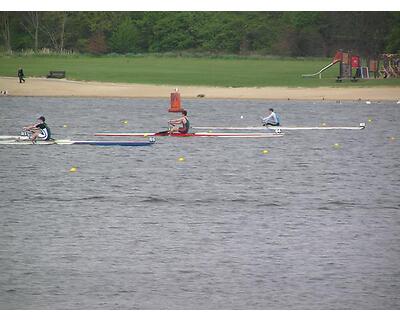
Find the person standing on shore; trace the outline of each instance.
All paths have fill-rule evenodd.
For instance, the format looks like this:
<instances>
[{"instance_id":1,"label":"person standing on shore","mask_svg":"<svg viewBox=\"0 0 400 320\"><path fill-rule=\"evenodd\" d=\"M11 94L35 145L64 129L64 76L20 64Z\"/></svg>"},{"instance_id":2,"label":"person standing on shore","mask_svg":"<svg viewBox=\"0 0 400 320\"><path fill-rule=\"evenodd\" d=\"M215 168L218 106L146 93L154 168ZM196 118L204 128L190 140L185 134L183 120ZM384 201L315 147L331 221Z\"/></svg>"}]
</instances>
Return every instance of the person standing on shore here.
<instances>
[{"instance_id":1,"label":"person standing on shore","mask_svg":"<svg viewBox=\"0 0 400 320\"><path fill-rule=\"evenodd\" d=\"M18 73L19 83L25 83L24 74L22 67L21 66L18 70Z\"/></svg>"},{"instance_id":2,"label":"person standing on shore","mask_svg":"<svg viewBox=\"0 0 400 320\"><path fill-rule=\"evenodd\" d=\"M280 116L275 113L273 108L270 108L269 111L270 112L269 116L266 117L262 119L263 126L280 126Z\"/></svg>"}]
</instances>

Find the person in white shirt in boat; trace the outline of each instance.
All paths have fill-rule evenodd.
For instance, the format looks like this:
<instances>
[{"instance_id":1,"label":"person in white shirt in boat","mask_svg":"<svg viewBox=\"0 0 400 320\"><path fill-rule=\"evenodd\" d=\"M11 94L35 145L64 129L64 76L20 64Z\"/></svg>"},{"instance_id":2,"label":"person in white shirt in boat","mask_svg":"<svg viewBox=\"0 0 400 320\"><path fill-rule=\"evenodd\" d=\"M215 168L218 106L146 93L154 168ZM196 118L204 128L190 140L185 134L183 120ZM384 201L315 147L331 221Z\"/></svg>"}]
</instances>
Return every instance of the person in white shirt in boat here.
<instances>
[{"instance_id":1,"label":"person in white shirt in boat","mask_svg":"<svg viewBox=\"0 0 400 320\"><path fill-rule=\"evenodd\" d=\"M270 108L269 110L270 114L266 117L262 119L263 126L280 126L280 119L279 115L275 113L273 108Z\"/></svg>"},{"instance_id":2,"label":"person in white shirt in boat","mask_svg":"<svg viewBox=\"0 0 400 320\"><path fill-rule=\"evenodd\" d=\"M187 116L187 112L188 111L184 110L182 112L182 117L178 118L179 119L169 120L168 124L172 125L172 126L169 131L170 135L172 133L178 133L185 134L189 132L190 124L189 120Z\"/></svg>"},{"instance_id":3,"label":"person in white shirt in boat","mask_svg":"<svg viewBox=\"0 0 400 320\"><path fill-rule=\"evenodd\" d=\"M51 139L51 134L50 129L45 122L45 118L46 117L42 116L37 119L37 122L31 125L24 127L23 128L24 131L29 131L31 134L30 139L34 144L37 138L47 141Z\"/></svg>"}]
</instances>

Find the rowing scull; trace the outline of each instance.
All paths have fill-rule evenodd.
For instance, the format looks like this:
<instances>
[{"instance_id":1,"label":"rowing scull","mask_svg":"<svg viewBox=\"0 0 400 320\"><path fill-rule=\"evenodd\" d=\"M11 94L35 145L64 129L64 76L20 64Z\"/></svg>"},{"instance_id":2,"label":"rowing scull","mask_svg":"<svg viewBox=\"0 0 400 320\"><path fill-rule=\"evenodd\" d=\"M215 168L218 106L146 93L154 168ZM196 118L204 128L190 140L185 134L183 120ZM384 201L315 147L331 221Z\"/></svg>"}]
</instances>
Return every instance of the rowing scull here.
<instances>
[{"instance_id":1,"label":"rowing scull","mask_svg":"<svg viewBox=\"0 0 400 320\"><path fill-rule=\"evenodd\" d=\"M130 133L111 133L113 132L108 133L96 133L95 136L112 137L160 137L164 136L175 137L211 137L234 138L266 138L281 137L285 134L281 133L270 132L240 133L235 133L225 132L227 133L219 132L205 132L185 133L187 134L179 133L171 133L173 134L162 132L152 132Z\"/></svg>"},{"instance_id":2,"label":"rowing scull","mask_svg":"<svg viewBox=\"0 0 400 320\"><path fill-rule=\"evenodd\" d=\"M155 140L143 141L84 141L62 140L48 140L50 141L37 140L34 144L29 140L17 140L0 140L0 145L81 145L104 146L148 146L154 144Z\"/></svg>"},{"instance_id":3,"label":"rowing scull","mask_svg":"<svg viewBox=\"0 0 400 320\"><path fill-rule=\"evenodd\" d=\"M280 129L281 130L360 130L365 129L365 123L360 123L360 126L330 126L332 127L327 126L305 127L296 127L274 126L269 126L247 127L193 127L193 129L202 130L233 130L238 131L242 130L251 131L267 131Z\"/></svg>"}]
</instances>

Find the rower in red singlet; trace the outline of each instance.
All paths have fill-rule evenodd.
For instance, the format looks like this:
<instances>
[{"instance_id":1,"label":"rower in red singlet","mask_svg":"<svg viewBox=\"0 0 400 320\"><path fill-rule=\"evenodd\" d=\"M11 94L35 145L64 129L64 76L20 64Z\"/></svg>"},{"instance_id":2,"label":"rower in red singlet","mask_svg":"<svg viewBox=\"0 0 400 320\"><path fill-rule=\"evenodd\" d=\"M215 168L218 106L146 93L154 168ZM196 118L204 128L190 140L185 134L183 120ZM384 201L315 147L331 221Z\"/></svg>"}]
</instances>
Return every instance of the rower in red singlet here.
<instances>
[{"instance_id":1,"label":"rower in red singlet","mask_svg":"<svg viewBox=\"0 0 400 320\"><path fill-rule=\"evenodd\" d=\"M180 133L185 134L189 132L190 124L190 123L187 116L187 112L188 111L184 110L182 112L182 117L178 118L179 119L169 120L168 124L172 125L172 126L169 131L170 134L175 133Z\"/></svg>"}]
</instances>

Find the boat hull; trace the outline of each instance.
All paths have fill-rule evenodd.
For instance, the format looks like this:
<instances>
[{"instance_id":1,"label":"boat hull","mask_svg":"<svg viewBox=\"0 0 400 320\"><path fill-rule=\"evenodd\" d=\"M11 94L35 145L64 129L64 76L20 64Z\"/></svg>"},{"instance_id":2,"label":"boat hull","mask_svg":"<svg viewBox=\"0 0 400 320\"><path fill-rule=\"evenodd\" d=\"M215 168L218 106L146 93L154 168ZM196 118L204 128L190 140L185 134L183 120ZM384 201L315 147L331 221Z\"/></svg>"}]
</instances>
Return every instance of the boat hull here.
<instances>
[{"instance_id":1,"label":"boat hull","mask_svg":"<svg viewBox=\"0 0 400 320\"><path fill-rule=\"evenodd\" d=\"M35 144L28 140L0 140L0 145L82 145L103 146L125 146L129 147L140 146L149 146L155 143L152 141L82 141L64 140L36 141Z\"/></svg>"},{"instance_id":2,"label":"boat hull","mask_svg":"<svg viewBox=\"0 0 400 320\"><path fill-rule=\"evenodd\" d=\"M225 130L229 131L230 130L239 131L243 130L244 131L255 131L268 132L275 131L279 129L284 131L289 130L287 131L294 130L361 130L365 129L365 124L361 123L360 126L327 126L305 127L289 127L279 126L275 126L243 127L193 127L193 129L204 130Z\"/></svg>"},{"instance_id":3,"label":"boat hull","mask_svg":"<svg viewBox=\"0 0 400 320\"><path fill-rule=\"evenodd\" d=\"M214 132L216 133L210 132L200 132L183 134L181 133L175 133L171 134L165 133L143 132L141 133L96 133L95 136L110 137L160 137L164 136L171 137L201 137L206 138L210 137L231 138L268 138L281 137L285 134L281 133L267 132L245 133L233 133L225 132L227 133Z\"/></svg>"}]
</instances>

